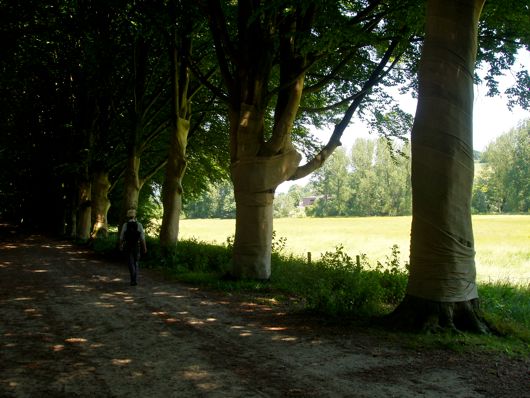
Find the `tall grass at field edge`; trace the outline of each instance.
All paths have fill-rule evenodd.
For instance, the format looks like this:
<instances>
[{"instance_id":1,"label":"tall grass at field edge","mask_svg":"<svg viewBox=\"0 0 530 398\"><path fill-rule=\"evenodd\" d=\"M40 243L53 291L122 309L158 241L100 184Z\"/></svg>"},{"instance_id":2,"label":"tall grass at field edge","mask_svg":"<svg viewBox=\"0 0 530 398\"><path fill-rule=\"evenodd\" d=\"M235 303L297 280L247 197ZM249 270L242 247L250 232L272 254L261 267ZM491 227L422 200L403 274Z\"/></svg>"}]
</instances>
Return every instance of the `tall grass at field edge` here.
<instances>
[{"instance_id":1,"label":"tall grass at field edge","mask_svg":"<svg viewBox=\"0 0 530 398\"><path fill-rule=\"evenodd\" d=\"M308 251L316 261L321 255L339 245L343 245L345 251L351 258L364 252L374 263L378 260L384 262L387 255L393 245L398 245L400 249L400 262L405 263L409 257L410 233L411 217L354 217L338 218L280 218L274 220L274 229L278 235L286 239L285 250L281 253L307 257ZM530 248L528 244L530 236L530 215L476 215L472 217L475 241L477 276L478 281L485 282L501 280L519 284L530 284ZM180 225L180 238L186 240L194 238L200 241L221 244L234 234L236 220L228 219L184 219Z\"/></svg>"},{"instance_id":2,"label":"tall grass at field edge","mask_svg":"<svg viewBox=\"0 0 530 398\"><path fill-rule=\"evenodd\" d=\"M351 258L339 244L334 251L325 252L319 260L309 263L306 258L281 254L286 241L277 238L273 244L272 275L269 282L236 281L225 278L230 266L231 250L230 243L223 245L200 242L196 239L180 241L177 250L168 252L161 249L157 239L148 238L148 256L142 260L142 266L160 269L180 281L201 285L220 290L262 294L280 301L288 298L290 303L295 302L294 309L312 312L331 317L364 318L376 317L391 312L404 297L408 273L405 264L401 262L399 248L395 245L384 261L372 265L366 256L360 256L359 260ZM530 349L530 285L516 285L505 282L478 283L482 309L487 320L499 333L519 339ZM107 240L98 240L93 247L98 252L116 256L116 237L111 235Z\"/></svg>"}]
</instances>

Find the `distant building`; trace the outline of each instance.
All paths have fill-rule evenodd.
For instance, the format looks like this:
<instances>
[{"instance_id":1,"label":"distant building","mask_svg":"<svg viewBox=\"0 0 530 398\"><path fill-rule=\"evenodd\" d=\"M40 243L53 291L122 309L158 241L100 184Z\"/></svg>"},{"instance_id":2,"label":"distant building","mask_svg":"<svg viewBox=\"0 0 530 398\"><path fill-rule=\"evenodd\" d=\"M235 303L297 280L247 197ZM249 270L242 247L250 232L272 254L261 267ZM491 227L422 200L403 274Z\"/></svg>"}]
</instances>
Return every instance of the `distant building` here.
<instances>
[{"instance_id":1,"label":"distant building","mask_svg":"<svg viewBox=\"0 0 530 398\"><path fill-rule=\"evenodd\" d=\"M301 201L299 203L299 207L304 207L312 205L316 201L318 197L316 196L310 196L306 197L303 197Z\"/></svg>"},{"instance_id":2,"label":"distant building","mask_svg":"<svg viewBox=\"0 0 530 398\"><path fill-rule=\"evenodd\" d=\"M317 199L321 199L323 198L326 200L331 200L333 197L333 195L315 195L311 196L303 197L301 201L299 201L299 203L298 207L305 207L313 205Z\"/></svg>"}]
</instances>

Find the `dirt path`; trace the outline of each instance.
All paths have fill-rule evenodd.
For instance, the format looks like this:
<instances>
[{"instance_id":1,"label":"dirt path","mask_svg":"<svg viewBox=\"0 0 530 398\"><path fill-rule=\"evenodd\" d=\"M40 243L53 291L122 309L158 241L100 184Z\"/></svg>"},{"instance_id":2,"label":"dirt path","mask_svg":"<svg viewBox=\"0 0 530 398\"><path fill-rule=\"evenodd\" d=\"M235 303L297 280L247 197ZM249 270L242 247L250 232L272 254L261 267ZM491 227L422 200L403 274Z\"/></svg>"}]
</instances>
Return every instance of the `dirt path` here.
<instances>
[{"instance_id":1,"label":"dirt path","mask_svg":"<svg viewBox=\"0 0 530 398\"><path fill-rule=\"evenodd\" d=\"M356 397L530 397L529 361L493 358L483 354L466 357L456 353L433 350L419 352L401 347L394 336L365 329L325 326L318 322L282 312L279 307L253 304L240 298L205 291L165 280L155 272L142 269L139 287L128 287L126 266L101 260L67 242L48 240L38 236L30 236L23 239L1 239L0 244L0 397Z\"/></svg>"}]
</instances>

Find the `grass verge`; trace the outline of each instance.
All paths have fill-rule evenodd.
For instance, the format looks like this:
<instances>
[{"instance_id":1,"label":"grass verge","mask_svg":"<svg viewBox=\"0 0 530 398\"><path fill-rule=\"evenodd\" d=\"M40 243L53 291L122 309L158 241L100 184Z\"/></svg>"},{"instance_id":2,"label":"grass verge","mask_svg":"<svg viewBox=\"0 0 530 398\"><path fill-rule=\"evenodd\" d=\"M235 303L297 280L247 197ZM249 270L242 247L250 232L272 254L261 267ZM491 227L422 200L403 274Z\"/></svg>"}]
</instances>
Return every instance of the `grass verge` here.
<instances>
[{"instance_id":1,"label":"grass verge","mask_svg":"<svg viewBox=\"0 0 530 398\"><path fill-rule=\"evenodd\" d=\"M161 248L157 240L149 238L149 255L142 262L142 266L160 269L177 280L227 292L233 292L289 304L291 310L315 313L337 321L365 320L389 313L404 297L407 280L407 265L401 262L398 246L392 246L389 256L373 265L364 254L354 259L347 254L342 246L337 246L334 251L324 253L319 260L309 263L305 258L282 254L286 239L273 240L272 275L270 281L264 282L247 280L237 281L225 277L230 267L231 249L230 239L225 245L205 243L195 239L180 241L177 250L168 251ZM485 319L494 327L497 336L483 336L443 334L410 338L410 344L429 344L457 350L480 347L518 355L530 355L530 285L512 285L505 282L491 282L478 285ZM116 236L110 235L108 239L97 241L94 245L95 251L108 255L116 256Z\"/></svg>"}]
</instances>

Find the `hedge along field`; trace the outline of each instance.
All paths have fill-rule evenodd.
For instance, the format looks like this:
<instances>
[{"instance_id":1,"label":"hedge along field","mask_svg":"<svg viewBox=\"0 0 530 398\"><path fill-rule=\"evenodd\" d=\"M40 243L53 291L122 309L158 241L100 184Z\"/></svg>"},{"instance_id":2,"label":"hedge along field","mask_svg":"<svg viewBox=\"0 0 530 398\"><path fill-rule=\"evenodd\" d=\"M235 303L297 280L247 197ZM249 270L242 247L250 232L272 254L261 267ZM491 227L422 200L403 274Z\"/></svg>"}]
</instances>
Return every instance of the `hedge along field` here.
<instances>
[{"instance_id":1,"label":"hedge along field","mask_svg":"<svg viewBox=\"0 0 530 398\"><path fill-rule=\"evenodd\" d=\"M344 251L353 257L359 254L366 254L370 263L375 265L377 261L384 262L386 256L390 256L392 246L396 244L401 252L400 256L403 263L408 261L411 217L364 217L360 218L282 218L273 220L277 238L286 238L284 253L306 257L310 251L313 259L317 259L327 251L335 251L336 246L343 245ZM530 281L530 215L480 215L473 218L476 251L477 275L479 281L507 281L512 283L528 285ZM180 224L180 239L194 238L201 241L224 244L229 236L233 236L235 231L235 220L204 219L183 219Z\"/></svg>"}]
</instances>

